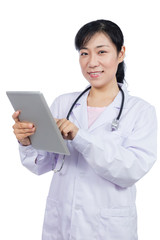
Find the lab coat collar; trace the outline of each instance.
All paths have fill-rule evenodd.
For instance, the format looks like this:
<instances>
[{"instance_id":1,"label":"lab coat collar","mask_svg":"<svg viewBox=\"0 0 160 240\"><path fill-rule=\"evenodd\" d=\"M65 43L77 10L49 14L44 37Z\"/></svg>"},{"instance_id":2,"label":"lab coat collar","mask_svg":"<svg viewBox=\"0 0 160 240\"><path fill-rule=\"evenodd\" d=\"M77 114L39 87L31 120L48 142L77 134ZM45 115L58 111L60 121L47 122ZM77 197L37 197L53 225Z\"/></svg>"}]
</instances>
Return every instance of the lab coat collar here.
<instances>
[{"instance_id":1,"label":"lab coat collar","mask_svg":"<svg viewBox=\"0 0 160 240\"><path fill-rule=\"evenodd\" d=\"M122 98L120 90L118 94L112 103L108 106L106 108L104 111L98 118L91 126L88 131L92 131L94 129L107 122L110 124L112 123L113 119L115 119L117 117L120 107ZM72 112L78 123L80 127L87 130L88 128L88 122L87 103L87 99L89 92L89 91L85 93L78 101ZM120 84L120 85L124 92L125 98L124 106L123 108L124 110L127 106L128 96L128 92L125 84ZM123 112L122 113L123 115Z\"/></svg>"}]
</instances>

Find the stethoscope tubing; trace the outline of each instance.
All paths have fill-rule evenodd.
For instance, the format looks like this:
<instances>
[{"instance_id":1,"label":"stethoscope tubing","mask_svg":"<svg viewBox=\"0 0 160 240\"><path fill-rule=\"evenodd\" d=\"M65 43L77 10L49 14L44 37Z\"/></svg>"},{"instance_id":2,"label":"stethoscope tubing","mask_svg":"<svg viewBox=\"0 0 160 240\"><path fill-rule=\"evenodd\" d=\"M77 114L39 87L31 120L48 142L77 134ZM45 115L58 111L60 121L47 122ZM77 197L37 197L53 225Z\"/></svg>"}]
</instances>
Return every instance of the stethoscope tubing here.
<instances>
[{"instance_id":1,"label":"stethoscope tubing","mask_svg":"<svg viewBox=\"0 0 160 240\"><path fill-rule=\"evenodd\" d=\"M67 115L66 119L69 120L70 115L74 107L78 101L82 96L83 95L92 88L91 87L90 85L89 87L84 90L76 99L73 103Z\"/></svg>"},{"instance_id":2,"label":"stethoscope tubing","mask_svg":"<svg viewBox=\"0 0 160 240\"><path fill-rule=\"evenodd\" d=\"M69 118L74 107L78 101L85 93L91 89L91 86L90 86L87 88L81 93L80 94L75 100L72 105L67 115L66 119L69 120ZM119 121L121 116L124 104L124 102L125 98L124 93L121 87L118 85L119 89L120 90L122 95L122 99L121 103L120 110L116 119L118 121Z\"/></svg>"},{"instance_id":3,"label":"stethoscope tubing","mask_svg":"<svg viewBox=\"0 0 160 240\"><path fill-rule=\"evenodd\" d=\"M125 95L124 97L124 92L120 86L118 84L119 90L120 90L122 95L122 99L119 113L116 119L119 121L121 116L124 105Z\"/></svg>"}]
</instances>

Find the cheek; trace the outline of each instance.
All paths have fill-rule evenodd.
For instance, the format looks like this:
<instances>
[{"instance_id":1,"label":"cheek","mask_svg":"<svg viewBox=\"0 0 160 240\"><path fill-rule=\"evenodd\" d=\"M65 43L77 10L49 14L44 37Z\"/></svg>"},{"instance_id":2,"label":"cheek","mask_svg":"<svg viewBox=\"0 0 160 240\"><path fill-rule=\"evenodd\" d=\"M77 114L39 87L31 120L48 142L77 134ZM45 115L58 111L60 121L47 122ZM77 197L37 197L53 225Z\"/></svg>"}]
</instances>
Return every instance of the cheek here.
<instances>
[{"instance_id":1,"label":"cheek","mask_svg":"<svg viewBox=\"0 0 160 240\"><path fill-rule=\"evenodd\" d=\"M116 58L115 57L111 57L106 59L105 64L106 69L117 69L119 63L118 62Z\"/></svg>"},{"instance_id":2,"label":"cheek","mask_svg":"<svg viewBox=\"0 0 160 240\"><path fill-rule=\"evenodd\" d=\"M83 64L84 66L83 61L79 60L79 63L82 70L83 68Z\"/></svg>"},{"instance_id":3,"label":"cheek","mask_svg":"<svg viewBox=\"0 0 160 240\"><path fill-rule=\"evenodd\" d=\"M80 67L83 74L85 74L86 70L86 65L84 61L79 61Z\"/></svg>"}]
</instances>

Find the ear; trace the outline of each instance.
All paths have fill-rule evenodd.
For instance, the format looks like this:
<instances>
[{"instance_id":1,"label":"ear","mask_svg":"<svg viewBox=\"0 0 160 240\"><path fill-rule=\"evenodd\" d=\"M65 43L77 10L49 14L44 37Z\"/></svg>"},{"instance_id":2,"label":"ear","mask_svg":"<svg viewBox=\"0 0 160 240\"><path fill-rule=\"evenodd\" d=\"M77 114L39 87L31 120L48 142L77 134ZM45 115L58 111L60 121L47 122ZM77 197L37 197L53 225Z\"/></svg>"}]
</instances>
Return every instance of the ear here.
<instances>
[{"instance_id":1,"label":"ear","mask_svg":"<svg viewBox=\"0 0 160 240\"><path fill-rule=\"evenodd\" d=\"M125 57L125 46L122 46L121 50L118 55L118 59L119 63L123 62L123 61Z\"/></svg>"}]
</instances>

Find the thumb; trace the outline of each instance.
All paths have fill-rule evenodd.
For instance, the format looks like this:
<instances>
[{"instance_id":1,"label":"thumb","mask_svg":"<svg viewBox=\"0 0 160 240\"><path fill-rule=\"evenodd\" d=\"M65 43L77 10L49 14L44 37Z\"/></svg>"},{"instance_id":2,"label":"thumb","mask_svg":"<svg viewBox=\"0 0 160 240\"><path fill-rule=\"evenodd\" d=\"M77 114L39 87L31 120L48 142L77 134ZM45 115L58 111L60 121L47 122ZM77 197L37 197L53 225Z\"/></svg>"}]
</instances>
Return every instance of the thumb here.
<instances>
[{"instance_id":1,"label":"thumb","mask_svg":"<svg viewBox=\"0 0 160 240\"><path fill-rule=\"evenodd\" d=\"M17 111L13 113L12 117L15 122L18 122L19 120L19 118L18 118L20 114L20 111Z\"/></svg>"}]
</instances>

